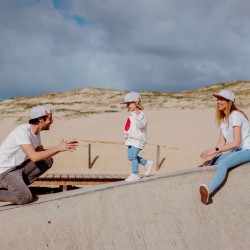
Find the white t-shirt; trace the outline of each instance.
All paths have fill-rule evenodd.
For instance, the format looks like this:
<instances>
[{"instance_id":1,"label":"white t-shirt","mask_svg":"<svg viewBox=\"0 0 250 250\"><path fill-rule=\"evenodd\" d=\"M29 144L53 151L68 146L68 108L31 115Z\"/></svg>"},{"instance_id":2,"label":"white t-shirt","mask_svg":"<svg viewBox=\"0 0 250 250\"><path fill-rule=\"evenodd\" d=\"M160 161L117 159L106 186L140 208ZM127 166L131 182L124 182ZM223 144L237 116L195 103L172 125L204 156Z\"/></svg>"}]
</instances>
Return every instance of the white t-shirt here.
<instances>
[{"instance_id":1,"label":"white t-shirt","mask_svg":"<svg viewBox=\"0 0 250 250\"><path fill-rule=\"evenodd\" d=\"M241 127L242 139L241 144L239 148L242 149L250 149L250 127L249 122L246 118L241 112L237 111L233 111L230 115L229 117L229 121L228 123L225 119L222 123L221 121L220 127L227 144L232 142L234 141L233 134L233 128L234 126L238 126Z\"/></svg>"},{"instance_id":2,"label":"white t-shirt","mask_svg":"<svg viewBox=\"0 0 250 250\"><path fill-rule=\"evenodd\" d=\"M28 159L28 156L25 154L20 146L21 145L25 144L29 144L33 145L34 149L41 145L41 141L40 134L36 135L33 132L30 124L26 124L24 125L20 125L12 131L2 143L0 146L0 174L11 168L21 165L24 161Z\"/></svg>"}]
</instances>

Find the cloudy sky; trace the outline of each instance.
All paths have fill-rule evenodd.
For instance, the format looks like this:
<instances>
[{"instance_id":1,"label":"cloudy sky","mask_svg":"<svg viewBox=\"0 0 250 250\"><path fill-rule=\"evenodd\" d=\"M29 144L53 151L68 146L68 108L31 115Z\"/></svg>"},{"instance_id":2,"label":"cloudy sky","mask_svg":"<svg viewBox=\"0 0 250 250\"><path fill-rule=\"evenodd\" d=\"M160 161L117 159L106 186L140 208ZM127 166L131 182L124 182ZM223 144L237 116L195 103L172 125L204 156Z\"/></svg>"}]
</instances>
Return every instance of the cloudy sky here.
<instances>
[{"instance_id":1,"label":"cloudy sky","mask_svg":"<svg viewBox=\"0 0 250 250\"><path fill-rule=\"evenodd\" d=\"M176 91L196 88L211 84L236 80L250 80L250 37L249 26L250 0L0 0L0 99L31 95L89 87L96 87L140 91Z\"/></svg>"}]
</instances>

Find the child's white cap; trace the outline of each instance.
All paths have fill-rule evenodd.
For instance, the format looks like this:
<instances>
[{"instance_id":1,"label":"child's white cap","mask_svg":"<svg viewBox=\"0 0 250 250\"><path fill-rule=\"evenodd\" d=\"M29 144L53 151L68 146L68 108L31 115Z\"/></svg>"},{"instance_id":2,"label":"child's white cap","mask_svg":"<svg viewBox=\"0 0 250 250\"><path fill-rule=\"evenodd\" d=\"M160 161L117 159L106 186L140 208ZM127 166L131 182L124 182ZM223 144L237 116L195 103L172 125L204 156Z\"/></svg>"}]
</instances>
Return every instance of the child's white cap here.
<instances>
[{"instance_id":1,"label":"child's white cap","mask_svg":"<svg viewBox=\"0 0 250 250\"><path fill-rule=\"evenodd\" d=\"M135 92L131 92L127 94L126 93L124 100L125 101L122 103L120 104L124 104L132 102L141 102L142 99L139 93Z\"/></svg>"},{"instance_id":2,"label":"child's white cap","mask_svg":"<svg viewBox=\"0 0 250 250\"><path fill-rule=\"evenodd\" d=\"M30 120L35 119L40 117L45 116L53 112L51 111L50 107L41 105L42 106L36 106L31 109L30 114Z\"/></svg>"}]
</instances>

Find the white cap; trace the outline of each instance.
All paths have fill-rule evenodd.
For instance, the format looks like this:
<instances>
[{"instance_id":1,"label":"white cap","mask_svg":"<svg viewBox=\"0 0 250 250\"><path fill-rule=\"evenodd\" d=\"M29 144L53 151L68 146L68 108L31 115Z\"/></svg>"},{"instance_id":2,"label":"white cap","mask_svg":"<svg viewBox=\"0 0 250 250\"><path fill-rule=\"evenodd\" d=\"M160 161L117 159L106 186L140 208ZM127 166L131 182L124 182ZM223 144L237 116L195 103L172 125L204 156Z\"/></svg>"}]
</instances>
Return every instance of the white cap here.
<instances>
[{"instance_id":1,"label":"white cap","mask_svg":"<svg viewBox=\"0 0 250 250\"><path fill-rule=\"evenodd\" d=\"M41 106L36 106L31 109L30 114L30 120L35 119L40 117L45 116L53 112L51 111L50 107L46 106L41 105L43 106Z\"/></svg>"},{"instance_id":2,"label":"white cap","mask_svg":"<svg viewBox=\"0 0 250 250\"><path fill-rule=\"evenodd\" d=\"M235 100L235 96L233 92L229 90L221 90L219 93L215 94L212 95L217 98L221 97L227 100L234 102Z\"/></svg>"},{"instance_id":3,"label":"white cap","mask_svg":"<svg viewBox=\"0 0 250 250\"><path fill-rule=\"evenodd\" d=\"M120 104L123 104L133 102L141 102L142 99L141 98L140 94L136 92L131 92L127 94L126 93L124 100L124 102Z\"/></svg>"}]
</instances>

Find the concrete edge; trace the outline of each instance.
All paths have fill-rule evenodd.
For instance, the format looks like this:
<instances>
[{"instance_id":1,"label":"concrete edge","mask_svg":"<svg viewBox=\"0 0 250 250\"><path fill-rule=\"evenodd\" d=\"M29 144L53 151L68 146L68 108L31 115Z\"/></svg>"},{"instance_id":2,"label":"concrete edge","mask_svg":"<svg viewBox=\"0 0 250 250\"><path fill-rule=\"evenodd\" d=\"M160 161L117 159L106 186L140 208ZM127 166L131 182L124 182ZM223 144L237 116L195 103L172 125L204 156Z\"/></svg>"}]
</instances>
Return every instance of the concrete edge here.
<instances>
[{"instance_id":1,"label":"concrete edge","mask_svg":"<svg viewBox=\"0 0 250 250\"><path fill-rule=\"evenodd\" d=\"M40 197L40 199L36 202L24 205L13 205L11 204L0 207L0 212L12 209L17 209L26 206L31 206L36 205L40 203L50 202L51 201L63 199L69 197L87 194L98 191L115 188L128 185L137 185L141 183L142 182L147 182L165 178L169 178L183 175L209 171L213 171L217 169L217 166L213 165L215 166L209 166L205 167L188 169L176 171L169 173L156 174L151 176L146 177L142 176L142 177L139 181L133 182L129 182L121 181L105 184L98 185L71 190L66 192L62 192L49 195L45 197Z\"/></svg>"}]
</instances>

